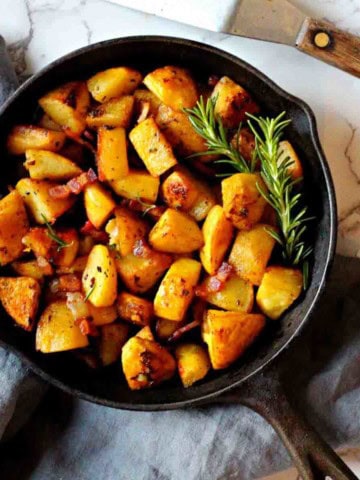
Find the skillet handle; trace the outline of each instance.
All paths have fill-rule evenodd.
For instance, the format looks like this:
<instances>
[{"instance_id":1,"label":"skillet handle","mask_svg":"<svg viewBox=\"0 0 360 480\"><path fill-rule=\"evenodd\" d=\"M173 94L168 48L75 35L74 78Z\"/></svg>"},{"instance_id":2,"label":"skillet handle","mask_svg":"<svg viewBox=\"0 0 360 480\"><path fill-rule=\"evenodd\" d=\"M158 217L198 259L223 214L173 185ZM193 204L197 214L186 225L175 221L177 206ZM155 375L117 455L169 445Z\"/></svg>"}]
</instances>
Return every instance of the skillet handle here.
<instances>
[{"instance_id":1,"label":"skillet handle","mask_svg":"<svg viewBox=\"0 0 360 480\"><path fill-rule=\"evenodd\" d=\"M293 408L288 399L279 380L277 370L270 366L263 372L253 376L245 382L243 388L239 389L231 400L236 400L254 410L268 421L279 435L288 451L303 480L310 480L329 479L336 480L359 480L334 451L307 422L300 413Z\"/></svg>"},{"instance_id":2,"label":"skillet handle","mask_svg":"<svg viewBox=\"0 0 360 480\"><path fill-rule=\"evenodd\" d=\"M0 107L17 88L19 84L15 71L7 51L5 42L2 36L0 36Z\"/></svg>"}]
</instances>

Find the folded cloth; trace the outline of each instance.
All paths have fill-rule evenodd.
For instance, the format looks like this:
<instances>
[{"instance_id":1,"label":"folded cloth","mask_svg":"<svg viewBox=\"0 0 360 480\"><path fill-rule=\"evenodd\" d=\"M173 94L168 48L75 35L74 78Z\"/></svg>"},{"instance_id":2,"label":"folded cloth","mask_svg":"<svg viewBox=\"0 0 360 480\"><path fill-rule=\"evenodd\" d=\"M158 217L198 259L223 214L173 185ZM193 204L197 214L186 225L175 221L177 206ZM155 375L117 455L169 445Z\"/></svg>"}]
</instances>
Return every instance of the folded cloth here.
<instances>
[{"instance_id":1,"label":"folded cloth","mask_svg":"<svg viewBox=\"0 0 360 480\"><path fill-rule=\"evenodd\" d=\"M208 480L253 479L287 467L292 463L272 428L258 415L238 404L220 404L193 409L150 413L118 411L77 400L52 389L25 427L13 438L2 444L0 466L1 478L8 480L74 480ZM279 361L283 379L289 393L317 429L334 447L360 445L360 260L337 257L321 305L305 331ZM19 389L27 380L28 373L22 371L17 360L8 355L3 363L0 396L2 430L11 415ZM26 408L18 400L14 415L15 419ZM34 385L34 391L39 391L39 385ZM231 399L237 399L233 393Z\"/></svg>"}]
</instances>

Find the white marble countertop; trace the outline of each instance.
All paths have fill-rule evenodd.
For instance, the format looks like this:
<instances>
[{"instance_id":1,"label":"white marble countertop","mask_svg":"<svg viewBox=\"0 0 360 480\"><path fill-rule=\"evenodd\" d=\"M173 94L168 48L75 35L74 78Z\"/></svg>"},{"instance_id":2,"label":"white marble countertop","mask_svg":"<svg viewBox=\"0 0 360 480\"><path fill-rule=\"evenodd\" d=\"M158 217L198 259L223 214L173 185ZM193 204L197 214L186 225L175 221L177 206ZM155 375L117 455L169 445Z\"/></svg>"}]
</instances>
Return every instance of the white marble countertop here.
<instances>
[{"instance_id":1,"label":"white marble countertop","mask_svg":"<svg viewBox=\"0 0 360 480\"><path fill-rule=\"evenodd\" d=\"M338 203L339 223L338 253L360 257L360 80L303 54L290 47L266 43L202 30L120 7L102 0L1 0L0 33L5 37L18 73L23 76L36 72L53 60L68 52L93 42L122 36L148 34L176 36L201 41L231 52L249 62L269 76L283 88L306 101L313 109L316 115L321 141L334 178ZM332 21L339 27L360 35L360 0L291 0L313 16ZM293 479L293 474L286 473L281 478Z\"/></svg>"}]
</instances>

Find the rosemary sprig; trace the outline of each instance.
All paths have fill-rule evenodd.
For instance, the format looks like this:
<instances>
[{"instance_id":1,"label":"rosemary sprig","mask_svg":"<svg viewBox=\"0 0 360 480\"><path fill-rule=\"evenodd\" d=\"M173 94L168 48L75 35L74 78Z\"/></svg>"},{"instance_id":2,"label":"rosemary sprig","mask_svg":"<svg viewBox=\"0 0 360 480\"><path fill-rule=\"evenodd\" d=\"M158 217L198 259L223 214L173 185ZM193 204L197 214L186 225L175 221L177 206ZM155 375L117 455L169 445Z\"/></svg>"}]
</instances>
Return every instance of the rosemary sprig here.
<instances>
[{"instance_id":1,"label":"rosemary sprig","mask_svg":"<svg viewBox=\"0 0 360 480\"><path fill-rule=\"evenodd\" d=\"M64 248L68 247L72 244L63 240L58 236L53 228L47 219L44 214L41 214L47 228L47 234L52 240L58 244L57 251L59 252Z\"/></svg>"},{"instance_id":2,"label":"rosemary sprig","mask_svg":"<svg viewBox=\"0 0 360 480\"><path fill-rule=\"evenodd\" d=\"M215 115L215 107L217 98L209 98L205 103L202 95L199 100L193 108L185 108L184 111L187 115L190 122L195 131L206 141L207 151L202 152L189 156L192 157L206 155L213 155L225 157L215 162L231 165L237 171L243 173L250 173L254 170L254 165L247 162L236 147L229 142L228 137L228 132L220 118ZM239 143L240 123L237 135L237 145Z\"/></svg>"},{"instance_id":3,"label":"rosemary sprig","mask_svg":"<svg viewBox=\"0 0 360 480\"><path fill-rule=\"evenodd\" d=\"M90 297L94 291L96 286L95 281L92 286L88 292L85 297L84 302L88 301Z\"/></svg>"},{"instance_id":4,"label":"rosemary sprig","mask_svg":"<svg viewBox=\"0 0 360 480\"><path fill-rule=\"evenodd\" d=\"M267 192L258 185L259 191L269 204L275 209L280 229L279 233L274 230L268 231L282 247L282 255L285 261L295 266L302 265L304 278L304 288L306 288L309 268L307 260L313 249L306 245L303 238L306 231L308 221L313 218L307 216L307 207L298 208L302 203L302 194L295 191L294 187L301 179L294 180L289 172L291 161L288 157L280 160L281 153L279 143L285 128L289 125L290 121L285 119L285 111L273 119L258 117L248 114L249 119L248 124L255 136L256 144L256 153L261 162L261 176L267 188Z\"/></svg>"},{"instance_id":5,"label":"rosemary sprig","mask_svg":"<svg viewBox=\"0 0 360 480\"><path fill-rule=\"evenodd\" d=\"M138 196L137 198L137 202L141 204L144 207L146 207L144 211L142 213L142 217L144 217L153 209L157 207L157 205L155 204L149 204L145 202Z\"/></svg>"}]
</instances>

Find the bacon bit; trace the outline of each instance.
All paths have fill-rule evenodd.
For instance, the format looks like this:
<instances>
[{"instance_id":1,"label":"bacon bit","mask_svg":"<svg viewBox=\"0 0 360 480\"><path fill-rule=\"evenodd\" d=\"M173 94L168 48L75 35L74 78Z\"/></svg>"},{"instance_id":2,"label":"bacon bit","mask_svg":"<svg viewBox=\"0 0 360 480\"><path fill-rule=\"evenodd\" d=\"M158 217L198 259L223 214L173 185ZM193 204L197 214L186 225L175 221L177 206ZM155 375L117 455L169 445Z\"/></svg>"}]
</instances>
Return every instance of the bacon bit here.
<instances>
[{"instance_id":1,"label":"bacon bit","mask_svg":"<svg viewBox=\"0 0 360 480\"><path fill-rule=\"evenodd\" d=\"M227 262L223 262L219 268L216 274L217 278L223 283L227 281L233 272L233 267L229 264Z\"/></svg>"},{"instance_id":2,"label":"bacon bit","mask_svg":"<svg viewBox=\"0 0 360 480\"><path fill-rule=\"evenodd\" d=\"M95 142L95 138L94 133L87 129L83 132L83 135L86 139L90 141Z\"/></svg>"},{"instance_id":3,"label":"bacon bit","mask_svg":"<svg viewBox=\"0 0 360 480\"><path fill-rule=\"evenodd\" d=\"M52 198L57 199L64 199L69 197L71 193L71 191L68 185L59 185L49 189L49 194Z\"/></svg>"},{"instance_id":4,"label":"bacon bit","mask_svg":"<svg viewBox=\"0 0 360 480\"><path fill-rule=\"evenodd\" d=\"M65 274L60 276L59 277L59 282L58 289L59 291L72 292L77 292L81 291L82 287L82 283L80 279L77 275L73 274Z\"/></svg>"},{"instance_id":5,"label":"bacon bit","mask_svg":"<svg viewBox=\"0 0 360 480\"><path fill-rule=\"evenodd\" d=\"M53 187L49 189L49 194L52 198L59 199L64 199L68 197L72 194L80 194L85 188L88 185L95 182L97 180L97 176L93 169L90 168L87 172L84 172L68 181L65 185L60 185Z\"/></svg>"},{"instance_id":6,"label":"bacon bit","mask_svg":"<svg viewBox=\"0 0 360 480\"><path fill-rule=\"evenodd\" d=\"M84 225L80 230L80 233L84 235L89 235L95 240L101 243L108 243L109 241L109 237L107 233L103 231L96 229L96 227L92 224L90 220L87 220Z\"/></svg>"},{"instance_id":7,"label":"bacon bit","mask_svg":"<svg viewBox=\"0 0 360 480\"><path fill-rule=\"evenodd\" d=\"M152 251L148 244L142 239L136 241L133 250L133 254L138 257L144 258L148 258L152 255Z\"/></svg>"},{"instance_id":8,"label":"bacon bit","mask_svg":"<svg viewBox=\"0 0 360 480\"><path fill-rule=\"evenodd\" d=\"M208 85L211 87L215 87L218 82L219 82L220 78L219 76L215 75L210 75L208 79Z\"/></svg>"},{"instance_id":9,"label":"bacon bit","mask_svg":"<svg viewBox=\"0 0 360 480\"><path fill-rule=\"evenodd\" d=\"M150 110L150 102L146 101L141 101L139 102L140 110L139 115L137 119L137 123L141 123L143 121L148 117Z\"/></svg>"},{"instance_id":10,"label":"bacon bit","mask_svg":"<svg viewBox=\"0 0 360 480\"><path fill-rule=\"evenodd\" d=\"M170 343L174 342L178 340L186 333L190 331L195 328L199 327L201 323L199 320L195 320L178 329L169 337L167 341Z\"/></svg>"},{"instance_id":11,"label":"bacon bit","mask_svg":"<svg viewBox=\"0 0 360 480\"><path fill-rule=\"evenodd\" d=\"M80 318L75 320L75 325L77 325L78 326L80 330L82 335L87 336L87 335L92 336L99 336L99 332L97 328L93 324L91 320L87 318Z\"/></svg>"},{"instance_id":12,"label":"bacon bit","mask_svg":"<svg viewBox=\"0 0 360 480\"><path fill-rule=\"evenodd\" d=\"M224 287L226 282L233 272L233 267L227 263L223 262L214 276L207 277L208 279L195 289L195 295L201 298L206 298L208 294L217 292L221 291Z\"/></svg>"}]
</instances>

